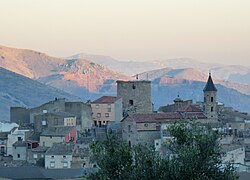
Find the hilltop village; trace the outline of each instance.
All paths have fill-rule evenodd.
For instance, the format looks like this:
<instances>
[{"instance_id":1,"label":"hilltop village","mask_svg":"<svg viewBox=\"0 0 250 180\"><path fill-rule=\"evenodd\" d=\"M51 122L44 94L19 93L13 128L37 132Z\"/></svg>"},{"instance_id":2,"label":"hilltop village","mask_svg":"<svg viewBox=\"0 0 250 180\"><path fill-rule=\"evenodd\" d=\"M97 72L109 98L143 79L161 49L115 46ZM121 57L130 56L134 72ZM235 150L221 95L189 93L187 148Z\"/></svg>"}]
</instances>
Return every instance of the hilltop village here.
<instances>
[{"instance_id":1,"label":"hilltop village","mask_svg":"<svg viewBox=\"0 0 250 180\"><path fill-rule=\"evenodd\" d=\"M33 108L19 107L11 107L10 112L10 123L0 123L0 170L0 174L6 173L13 168L19 167L14 176L19 177L28 177L33 178L35 173L36 178L60 178L60 175L64 177L79 177L94 172L98 168L96 163L92 157L89 146L93 141L102 140L106 137L106 132L111 132L123 139L130 147L140 143L154 146L156 151L164 156L166 144L169 144L172 138L167 128L172 124L179 121L192 120L202 124L210 124L220 135L220 141L223 152L223 162L229 162L233 164L237 171L245 171L250 169L250 135L250 114L239 112L230 107L225 107L223 103L217 101L217 89L213 82L211 74L210 73L208 79L203 91L204 97L203 102L193 102L193 100L183 100L179 94L173 101L173 104L167 104L161 107L157 110L153 109L153 104L151 100L151 82L137 79L132 81L117 81L117 96L103 96L91 102L68 102L60 98L55 98L54 100ZM53 170L59 170L54 174ZM5 171L1 171L5 167Z\"/></svg>"}]
</instances>

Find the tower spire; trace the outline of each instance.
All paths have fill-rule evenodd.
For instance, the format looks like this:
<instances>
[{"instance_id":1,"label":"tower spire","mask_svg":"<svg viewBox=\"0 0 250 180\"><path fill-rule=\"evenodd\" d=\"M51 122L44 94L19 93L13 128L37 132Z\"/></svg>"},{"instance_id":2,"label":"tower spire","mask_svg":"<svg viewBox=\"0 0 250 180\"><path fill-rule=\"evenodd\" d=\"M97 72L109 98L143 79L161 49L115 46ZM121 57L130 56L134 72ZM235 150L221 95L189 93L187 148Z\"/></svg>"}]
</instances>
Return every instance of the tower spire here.
<instances>
[{"instance_id":1,"label":"tower spire","mask_svg":"<svg viewBox=\"0 0 250 180\"><path fill-rule=\"evenodd\" d=\"M209 75L205 88L203 89L204 93L206 91L215 91L216 93L217 90L213 82L211 75L211 71L209 71Z\"/></svg>"}]
</instances>

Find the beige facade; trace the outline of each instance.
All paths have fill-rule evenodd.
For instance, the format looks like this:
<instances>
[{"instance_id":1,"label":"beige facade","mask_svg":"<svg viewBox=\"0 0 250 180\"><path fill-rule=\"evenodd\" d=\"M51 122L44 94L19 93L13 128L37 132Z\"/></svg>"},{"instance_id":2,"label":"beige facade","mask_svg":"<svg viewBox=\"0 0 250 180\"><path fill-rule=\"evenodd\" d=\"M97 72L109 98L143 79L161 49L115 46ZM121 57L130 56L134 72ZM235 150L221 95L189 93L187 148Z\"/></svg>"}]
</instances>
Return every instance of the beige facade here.
<instances>
[{"instance_id":1,"label":"beige facade","mask_svg":"<svg viewBox=\"0 0 250 180\"><path fill-rule=\"evenodd\" d=\"M91 104L93 115L92 115L95 127L96 126L103 126L107 125L111 123L119 123L122 119L122 99L120 98L108 96L104 96L102 97L91 103Z\"/></svg>"},{"instance_id":2,"label":"beige facade","mask_svg":"<svg viewBox=\"0 0 250 180\"><path fill-rule=\"evenodd\" d=\"M64 118L64 126L76 126L76 117L66 117L68 118Z\"/></svg>"},{"instance_id":3,"label":"beige facade","mask_svg":"<svg viewBox=\"0 0 250 180\"><path fill-rule=\"evenodd\" d=\"M72 156L73 155L45 155L45 168L50 169L56 169L71 168Z\"/></svg>"}]
</instances>

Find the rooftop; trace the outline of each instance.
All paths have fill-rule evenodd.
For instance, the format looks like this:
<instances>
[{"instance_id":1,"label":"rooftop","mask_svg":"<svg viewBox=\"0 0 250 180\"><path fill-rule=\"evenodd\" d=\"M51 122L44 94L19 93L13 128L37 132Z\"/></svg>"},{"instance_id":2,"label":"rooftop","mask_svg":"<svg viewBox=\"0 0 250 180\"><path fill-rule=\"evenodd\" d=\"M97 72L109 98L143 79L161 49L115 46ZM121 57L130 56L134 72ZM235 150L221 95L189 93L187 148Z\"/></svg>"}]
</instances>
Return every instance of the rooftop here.
<instances>
[{"instance_id":1,"label":"rooftop","mask_svg":"<svg viewBox=\"0 0 250 180\"><path fill-rule=\"evenodd\" d=\"M74 145L70 143L54 143L52 147L48 149L45 155L72 155L73 153Z\"/></svg>"},{"instance_id":2,"label":"rooftop","mask_svg":"<svg viewBox=\"0 0 250 180\"><path fill-rule=\"evenodd\" d=\"M14 128L19 127L19 125L15 123L7 123L9 122L4 123L0 122L0 132L9 132Z\"/></svg>"},{"instance_id":3,"label":"rooftop","mask_svg":"<svg viewBox=\"0 0 250 180\"><path fill-rule=\"evenodd\" d=\"M147 123L162 122L166 122L174 120L178 120L182 118L181 114L177 112L169 112L167 113L148 113L134 114L130 114L129 117L133 119L136 123Z\"/></svg>"},{"instance_id":4,"label":"rooftop","mask_svg":"<svg viewBox=\"0 0 250 180\"><path fill-rule=\"evenodd\" d=\"M217 91L217 90L213 82L211 75L211 74L210 72L209 77L207 83L203 91L205 92L206 91Z\"/></svg>"},{"instance_id":5,"label":"rooftop","mask_svg":"<svg viewBox=\"0 0 250 180\"><path fill-rule=\"evenodd\" d=\"M119 98L120 100L120 97L112 96L102 96L102 97L92 102L94 104L110 104L115 103Z\"/></svg>"},{"instance_id":6,"label":"rooftop","mask_svg":"<svg viewBox=\"0 0 250 180\"><path fill-rule=\"evenodd\" d=\"M31 136L27 138L27 141L38 142L40 141L40 134L42 133L37 132L33 132Z\"/></svg>"},{"instance_id":7,"label":"rooftop","mask_svg":"<svg viewBox=\"0 0 250 180\"><path fill-rule=\"evenodd\" d=\"M32 152L46 152L48 149L48 147L43 146L39 146L37 147L32 149Z\"/></svg>"},{"instance_id":8,"label":"rooftop","mask_svg":"<svg viewBox=\"0 0 250 180\"><path fill-rule=\"evenodd\" d=\"M193 105L188 105L184 107L182 107L182 108L177 111L179 112L202 112L202 110L197 107Z\"/></svg>"},{"instance_id":9,"label":"rooftop","mask_svg":"<svg viewBox=\"0 0 250 180\"><path fill-rule=\"evenodd\" d=\"M17 141L12 145L15 147L26 147L26 143L23 141Z\"/></svg>"},{"instance_id":10,"label":"rooftop","mask_svg":"<svg viewBox=\"0 0 250 180\"><path fill-rule=\"evenodd\" d=\"M117 83L151 83L151 81L145 80L131 80L129 81L117 80Z\"/></svg>"},{"instance_id":11,"label":"rooftop","mask_svg":"<svg viewBox=\"0 0 250 180\"><path fill-rule=\"evenodd\" d=\"M75 128L76 127L63 126L61 127L49 127L42 132L41 136L64 136L68 134L71 130Z\"/></svg>"}]
</instances>

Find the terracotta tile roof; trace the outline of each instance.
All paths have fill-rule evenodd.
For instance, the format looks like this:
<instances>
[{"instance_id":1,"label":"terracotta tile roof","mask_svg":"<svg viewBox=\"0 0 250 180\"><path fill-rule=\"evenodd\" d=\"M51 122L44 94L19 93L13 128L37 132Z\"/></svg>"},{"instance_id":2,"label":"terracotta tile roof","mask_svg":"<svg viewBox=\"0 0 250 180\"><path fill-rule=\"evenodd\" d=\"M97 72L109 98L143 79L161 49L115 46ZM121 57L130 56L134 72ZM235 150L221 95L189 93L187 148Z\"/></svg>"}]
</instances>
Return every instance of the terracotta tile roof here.
<instances>
[{"instance_id":1,"label":"terracotta tile roof","mask_svg":"<svg viewBox=\"0 0 250 180\"><path fill-rule=\"evenodd\" d=\"M92 102L92 104L109 104L114 103L119 99L121 99L115 96L102 96L102 97Z\"/></svg>"},{"instance_id":2,"label":"terracotta tile roof","mask_svg":"<svg viewBox=\"0 0 250 180\"><path fill-rule=\"evenodd\" d=\"M188 105L178 110L178 112L202 112L202 110L197 107L193 105Z\"/></svg>"},{"instance_id":3,"label":"terracotta tile roof","mask_svg":"<svg viewBox=\"0 0 250 180\"><path fill-rule=\"evenodd\" d=\"M207 118L203 112L187 112L184 114L182 115L187 119L197 118L198 119L207 119Z\"/></svg>"},{"instance_id":4,"label":"terracotta tile roof","mask_svg":"<svg viewBox=\"0 0 250 180\"><path fill-rule=\"evenodd\" d=\"M182 108L179 110L177 111L180 112L183 117L184 118L189 119L193 118L202 119L207 119L207 118L201 109L193 105L190 105L186 106Z\"/></svg>"},{"instance_id":5,"label":"terracotta tile roof","mask_svg":"<svg viewBox=\"0 0 250 180\"><path fill-rule=\"evenodd\" d=\"M133 119L136 123L142 123L146 122L149 123L158 122L156 123L166 122L174 120L178 120L182 119L182 117L180 113L176 112L170 112L168 113L152 113L134 114L130 114L129 117Z\"/></svg>"}]
</instances>

